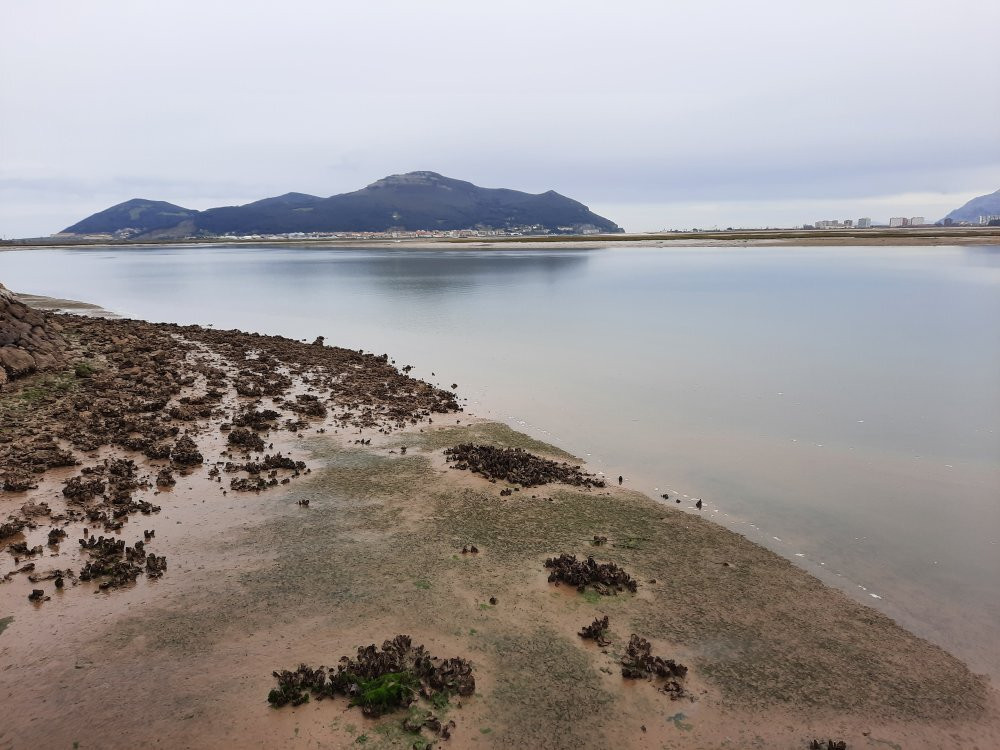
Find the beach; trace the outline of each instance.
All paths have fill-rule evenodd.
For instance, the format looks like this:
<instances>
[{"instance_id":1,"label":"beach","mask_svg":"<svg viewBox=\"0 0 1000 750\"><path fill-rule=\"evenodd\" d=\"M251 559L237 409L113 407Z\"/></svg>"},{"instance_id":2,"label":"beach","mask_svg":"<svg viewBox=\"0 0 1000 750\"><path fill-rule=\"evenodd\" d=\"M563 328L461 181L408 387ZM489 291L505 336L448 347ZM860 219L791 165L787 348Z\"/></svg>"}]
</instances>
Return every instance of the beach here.
<instances>
[{"instance_id":1,"label":"beach","mask_svg":"<svg viewBox=\"0 0 1000 750\"><path fill-rule=\"evenodd\" d=\"M1 520L25 525L0 542L43 551L23 557L5 550L0 588L0 684L9 718L0 729L0 747L275 747L412 747L425 742L444 747L808 747L813 738L843 740L850 747L991 747L1000 744L996 688L960 661L733 531L624 487L547 483L531 487L487 478L449 462L444 450L465 444L512 448L588 471L579 459L501 424L461 411L453 393L410 378L390 357L234 331L56 314L48 317L64 341L59 364L8 382L0 396L5 432L0 473L25 477L38 487L0 493ZM274 709L267 704L275 670L326 664L404 633L436 656L466 659L472 666L476 691L427 708L455 725L446 741L429 728L407 730L405 709L371 719L340 697ZM155 562L118 586L79 573L96 555L78 542L98 535L143 544ZM620 566L636 584L634 592L550 584L546 560L564 554ZM625 679L621 663L632 633L649 642L653 654L688 667L676 691L655 675ZM606 615L610 623L600 643L582 638L578 631ZM101 492L64 493L96 478L106 482ZM63 570L61 589L43 574ZM66 309L67 304L34 299L32 304ZM49 600L27 601L36 588ZM156 483L166 469L175 483Z\"/></svg>"},{"instance_id":2,"label":"beach","mask_svg":"<svg viewBox=\"0 0 1000 750\"><path fill-rule=\"evenodd\" d=\"M180 247L203 245L219 245L237 247L264 243L292 247L322 247L407 248L415 250L498 250L585 249L600 245L625 245L646 248L697 247L769 247L802 246L806 247L991 245L1000 243L1000 227L930 227L818 230L788 229L705 230L579 235L534 235L491 237L460 236L448 237L411 236L367 238L359 236L340 238L329 236L311 238L275 236L233 237L198 237L158 240L116 240L109 236L56 235L29 239L0 241L0 249L9 250L111 246L123 248Z\"/></svg>"}]
</instances>

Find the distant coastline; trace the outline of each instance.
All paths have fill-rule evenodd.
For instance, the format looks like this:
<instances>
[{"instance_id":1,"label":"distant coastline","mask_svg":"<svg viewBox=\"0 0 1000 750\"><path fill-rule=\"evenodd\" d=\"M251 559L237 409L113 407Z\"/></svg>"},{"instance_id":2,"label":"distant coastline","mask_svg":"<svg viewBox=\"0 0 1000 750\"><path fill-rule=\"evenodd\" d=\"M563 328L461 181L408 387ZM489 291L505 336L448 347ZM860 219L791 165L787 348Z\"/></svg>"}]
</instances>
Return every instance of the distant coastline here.
<instances>
[{"instance_id":1,"label":"distant coastline","mask_svg":"<svg viewBox=\"0 0 1000 750\"><path fill-rule=\"evenodd\" d=\"M459 249L482 248L486 249L550 247L577 248L611 243L660 247L700 245L711 246L737 246L741 245L768 246L800 245L807 246L863 246L1000 244L1000 227L931 227L927 228L882 228L843 230L813 230L791 229L765 230L739 230L571 235L531 235L496 238L464 237L376 239L352 238L337 239L273 238L240 239L223 237L133 241L102 238L32 238L0 241L0 249L64 248L98 246L136 247L163 246L271 244L292 246L403 247L422 249Z\"/></svg>"}]
</instances>

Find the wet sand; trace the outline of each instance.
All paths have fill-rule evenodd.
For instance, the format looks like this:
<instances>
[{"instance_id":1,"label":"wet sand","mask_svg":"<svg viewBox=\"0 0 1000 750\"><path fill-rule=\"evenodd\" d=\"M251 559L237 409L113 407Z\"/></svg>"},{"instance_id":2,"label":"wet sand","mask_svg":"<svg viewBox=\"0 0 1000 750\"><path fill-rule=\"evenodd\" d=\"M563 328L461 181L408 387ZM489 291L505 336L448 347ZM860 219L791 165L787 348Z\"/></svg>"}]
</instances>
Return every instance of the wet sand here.
<instances>
[{"instance_id":1,"label":"wet sand","mask_svg":"<svg viewBox=\"0 0 1000 750\"><path fill-rule=\"evenodd\" d=\"M475 668L476 695L450 701L442 712L457 725L444 747L806 747L813 738L845 739L849 747L1000 747L997 691L954 658L734 532L629 490L552 484L500 494L508 486L450 466L442 451L461 442L516 447L562 462L573 457L506 427L459 413L423 415L402 427L402 412L357 428L343 414L365 415L364 390L355 391L357 403L329 402L329 412L296 428L262 432L273 448L305 462L310 472L260 493L227 491L230 475L210 476L216 461L234 451L220 425L250 403L288 413L289 395L318 393L332 400L338 380L323 378L312 365L288 369L282 395L242 396L235 391L242 363L217 332L184 354L190 365L205 356L229 377L216 414L186 424L207 462L190 468L171 490L140 488L133 495L161 506L160 513L131 516L117 535L131 543L145 529L157 531L149 546L169 561L165 576L101 593L88 581L59 590L17 574L0 586L0 691L7 716L0 726L0 747L412 747L415 736L402 730L399 713L369 720L341 698L272 710L266 701L272 670L333 663L359 646L407 633L436 654L469 658ZM544 559L565 552L615 562L639 581L637 593L602 596L548 583ZM618 661L632 632L650 640L653 653L688 665L687 698L672 700L647 680L623 680ZM61 481L80 472L79 466L49 469L33 491L0 493L0 521L30 501L47 502L55 515L69 510ZM86 521L67 519L67 538L55 550L45 545L48 522L26 532L25 541L46 546L37 568L80 568L84 555L76 542ZM18 379L0 394L5 429L27 394L53 374ZM114 454L134 460L141 475L154 475L164 463L114 445L77 455L87 466ZM611 621L607 648L579 638L579 629L605 614ZM198 378L171 396L171 402L206 388ZM63 316L64 328L94 333L94 327ZM26 594L40 586L52 600L31 604ZM391 411L392 392L372 392L372 398ZM2 551L0 576L18 566ZM67 395L52 393L53 408ZM472 543L480 552L461 554Z\"/></svg>"}]
</instances>

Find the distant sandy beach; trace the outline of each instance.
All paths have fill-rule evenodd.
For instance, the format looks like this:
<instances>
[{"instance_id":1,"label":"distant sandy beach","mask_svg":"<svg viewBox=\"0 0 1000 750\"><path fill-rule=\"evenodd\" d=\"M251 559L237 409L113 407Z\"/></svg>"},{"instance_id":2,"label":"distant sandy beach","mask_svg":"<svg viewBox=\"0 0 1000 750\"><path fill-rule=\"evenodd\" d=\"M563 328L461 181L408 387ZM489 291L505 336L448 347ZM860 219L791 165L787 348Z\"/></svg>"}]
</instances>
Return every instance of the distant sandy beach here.
<instances>
[{"instance_id":1,"label":"distant sandy beach","mask_svg":"<svg viewBox=\"0 0 1000 750\"><path fill-rule=\"evenodd\" d=\"M127 242L92 239L64 240L57 238L41 238L0 242L0 250L16 250L105 246L141 248L145 247L211 245L286 245L298 247L320 246L327 247L389 247L425 250L580 249L620 245L656 248L684 247L783 246L883 246L916 245L985 245L1000 244L1000 227L979 227L945 228L932 227L918 229L820 230L758 230L715 232L699 232L633 233L583 236L511 237L493 239L471 238L430 239L418 238L383 239L277 239L232 240L211 238L195 240L169 240L150 242Z\"/></svg>"}]
</instances>

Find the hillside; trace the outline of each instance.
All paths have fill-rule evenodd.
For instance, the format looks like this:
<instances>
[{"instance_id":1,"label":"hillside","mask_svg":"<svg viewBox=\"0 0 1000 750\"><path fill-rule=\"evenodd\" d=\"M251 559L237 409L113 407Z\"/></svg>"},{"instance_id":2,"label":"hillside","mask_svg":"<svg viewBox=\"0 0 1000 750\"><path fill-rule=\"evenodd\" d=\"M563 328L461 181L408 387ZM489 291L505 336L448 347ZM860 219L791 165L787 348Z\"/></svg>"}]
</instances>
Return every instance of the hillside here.
<instances>
[{"instance_id":1,"label":"hillside","mask_svg":"<svg viewBox=\"0 0 1000 750\"><path fill-rule=\"evenodd\" d=\"M324 198L300 193L291 193L239 206L220 207L198 212L163 202L134 199L110 208L62 230L69 234L120 233L132 238L327 232L410 230L510 229L537 225L553 232L576 232L587 230L622 232L615 223L590 211L584 204L551 191L536 195L509 189L482 188L465 181L448 178L433 172L422 171L386 177L357 191Z\"/></svg>"},{"instance_id":2,"label":"hillside","mask_svg":"<svg viewBox=\"0 0 1000 750\"><path fill-rule=\"evenodd\" d=\"M945 217L944 221L950 220L954 222L967 222L978 225L980 216L1000 216L1000 189L995 192L974 198L959 208L952 211Z\"/></svg>"},{"instance_id":3,"label":"hillside","mask_svg":"<svg viewBox=\"0 0 1000 750\"><path fill-rule=\"evenodd\" d=\"M63 233L76 234L89 234L112 233L125 230L135 229L144 233L175 228L192 219L198 212L166 202L136 198L111 207L95 214L63 230Z\"/></svg>"}]
</instances>

